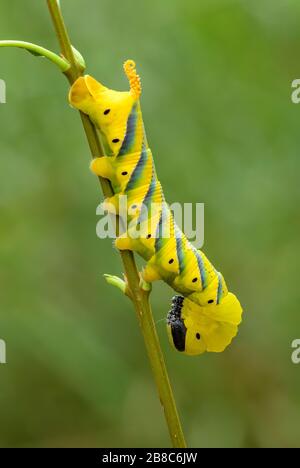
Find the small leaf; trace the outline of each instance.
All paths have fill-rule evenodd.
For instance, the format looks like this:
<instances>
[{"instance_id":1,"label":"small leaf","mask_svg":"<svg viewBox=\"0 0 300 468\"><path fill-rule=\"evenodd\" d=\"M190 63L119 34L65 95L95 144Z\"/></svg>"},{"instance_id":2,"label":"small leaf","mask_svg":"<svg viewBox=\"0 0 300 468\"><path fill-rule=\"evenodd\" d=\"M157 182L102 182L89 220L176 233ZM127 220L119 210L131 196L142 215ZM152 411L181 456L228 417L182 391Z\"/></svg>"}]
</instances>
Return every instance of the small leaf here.
<instances>
[{"instance_id":1,"label":"small leaf","mask_svg":"<svg viewBox=\"0 0 300 468\"><path fill-rule=\"evenodd\" d=\"M81 71L84 71L86 68L86 64L84 59L81 53L73 46L72 47L72 51L73 49L74 56L78 65L79 65Z\"/></svg>"},{"instance_id":2,"label":"small leaf","mask_svg":"<svg viewBox=\"0 0 300 468\"><path fill-rule=\"evenodd\" d=\"M119 277L107 274L104 274L104 276L108 284L110 284L116 287L122 291L125 295L127 293L126 291L127 287L126 282L120 278Z\"/></svg>"},{"instance_id":3,"label":"small leaf","mask_svg":"<svg viewBox=\"0 0 300 468\"><path fill-rule=\"evenodd\" d=\"M140 287L143 291L148 292L150 292L152 290L152 286L151 283L146 282L141 276L140 278Z\"/></svg>"}]
</instances>

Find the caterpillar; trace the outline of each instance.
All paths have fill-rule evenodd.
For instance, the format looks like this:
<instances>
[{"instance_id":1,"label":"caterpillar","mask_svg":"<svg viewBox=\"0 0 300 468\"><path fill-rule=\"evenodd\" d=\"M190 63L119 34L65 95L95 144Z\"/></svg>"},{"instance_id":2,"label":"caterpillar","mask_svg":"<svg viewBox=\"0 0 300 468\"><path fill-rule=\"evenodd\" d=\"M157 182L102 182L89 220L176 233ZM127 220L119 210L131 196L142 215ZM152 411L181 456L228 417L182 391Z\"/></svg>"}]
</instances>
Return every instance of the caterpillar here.
<instances>
[{"instance_id":1,"label":"caterpillar","mask_svg":"<svg viewBox=\"0 0 300 468\"><path fill-rule=\"evenodd\" d=\"M189 241L176 224L172 213L165 200L161 184L158 179L151 150L146 137L140 103L141 89L141 81L133 61L128 59L124 64L124 70L130 85L130 91L117 91L109 89L88 75L78 78L69 91L69 102L71 106L88 115L101 134L106 155L92 160L91 169L93 173L109 180L113 189L114 195L105 201L105 206L114 208L119 213L121 196L127 196L127 230L115 240L116 249L136 251L147 263L141 274L144 282L151 283L156 280L163 280L179 294L172 299L172 305L167 317L167 330L172 345L179 351L191 355L201 354L205 352L222 352L231 342L236 335L241 321L242 308L236 296L229 292L222 274L217 271L202 251L196 249Z\"/></svg>"}]
</instances>

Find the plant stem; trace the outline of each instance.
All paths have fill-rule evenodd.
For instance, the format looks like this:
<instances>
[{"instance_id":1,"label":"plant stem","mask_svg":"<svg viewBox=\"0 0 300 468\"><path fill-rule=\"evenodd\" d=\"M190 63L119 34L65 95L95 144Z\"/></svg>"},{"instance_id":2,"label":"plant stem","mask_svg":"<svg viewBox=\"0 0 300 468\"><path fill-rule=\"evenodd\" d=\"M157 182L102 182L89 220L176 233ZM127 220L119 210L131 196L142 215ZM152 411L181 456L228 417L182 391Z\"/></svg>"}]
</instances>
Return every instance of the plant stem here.
<instances>
[{"instance_id":1,"label":"plant stem","mask_svg":"<svg viewBox=\"0 0 300 468\"><path fill-rule=\"evenodd\" d=\"M6 40L2 40L0 43L0 47L15 47L24 49L33 54L39 56L45 57L53 63L57 65L64 74L68 69L70 69L70 63L66 60L58 55L49 50L35 44L27 42L22 41Z\"/></svg>"},{"instance_id":2,"label":"plant stem","mask_svg":"<svg viewBox=\"0 0 300 468\"><path fill-rule=\"evenodd\" d=\"M140 286L140 279L136 264L132 252L128 251L120 252L125 272L131 299L134 305L152 370L159 395L160 400L164 410L165 416L173 446L179 448L184 448L186 445L173 394L158 337L149 301L149 291L144 291ZM76 62L71 43L64 21L58 0L47 0L48 7L50 12L63 55L71 65L71 67L66 74L71 84L82 74ZM87 115L81 113L81 118L91 152L93 158L105 155L96 129L90 120ZM109 181L106 179L99 178L103 193L105 197L109 197L113 195L113 191Z\"/></svg>"}]
</instances>

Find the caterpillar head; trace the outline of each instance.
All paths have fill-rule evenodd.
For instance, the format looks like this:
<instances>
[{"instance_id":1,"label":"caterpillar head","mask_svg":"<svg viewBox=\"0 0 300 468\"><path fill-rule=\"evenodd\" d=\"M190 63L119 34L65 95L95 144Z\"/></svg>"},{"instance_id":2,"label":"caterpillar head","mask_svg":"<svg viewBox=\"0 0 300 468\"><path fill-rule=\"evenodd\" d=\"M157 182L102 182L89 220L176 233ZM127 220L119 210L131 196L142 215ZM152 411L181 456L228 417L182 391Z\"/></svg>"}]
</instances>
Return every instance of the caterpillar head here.
<instances>
[{"instance_id":1,"label":"caterpillar head","mask_svg":"<svg viewBox=\"0 0 300 468\"><path fill-rule=\"evenodd\" d=\"M136 72L135 63L131 60L127 60L124 65L124 70L130 84L130 91L126 92L121 92L112 90L104 86L89 75L78 78L71 88L69 94L70 105L88 115L99 130L103 136L105 149L112 155L117 155L121 148L125 138L128 119L132 111L137 111L137 105L141 92L141 88L140 79Z\"/></svg>"},{"instance_id":2,"label":"caterpillar head","mask_svg":"<svg viewBox=\"0 0 300 468\"><path fill-rule=\"evenodd\" d=\"M207 352L222 352L231 342L236 335L241 321L242 309L238 300L234 294L228 293L222 300L220 304L212 306L202 307L186 298L179 296L175 296L172 301L172 306L167 318L167 325L169 337L172 344L176 349L189 355L198 355Z\"/></svg>"}]
</instances>

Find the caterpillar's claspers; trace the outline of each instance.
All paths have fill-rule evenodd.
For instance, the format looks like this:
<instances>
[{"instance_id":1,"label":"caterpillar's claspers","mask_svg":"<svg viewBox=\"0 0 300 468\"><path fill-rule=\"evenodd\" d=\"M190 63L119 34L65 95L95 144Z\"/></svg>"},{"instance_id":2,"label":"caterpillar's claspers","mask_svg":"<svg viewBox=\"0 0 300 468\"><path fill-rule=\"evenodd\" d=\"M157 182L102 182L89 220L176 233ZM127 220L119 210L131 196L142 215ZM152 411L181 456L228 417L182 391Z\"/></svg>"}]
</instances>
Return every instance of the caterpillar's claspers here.
<instances>
[{"instance_id":1,"label":"caterpillar's claspers","mask_svg":"<svg viewBox=\"0 0 300 468\"><path fill-rule=\"evenodd\" d=\"M130 84L130 90L125 92L114 91L104 86L89 76L79 78L72 86L69 95L69 100L72 106L87 114L101 133L107 156L94 159L91 165L92 171L99 176L110 179L115 195L105 201L105 206L119 213L122 195L127 201L127 232L115 240L116 247L121 250L132 250L140 254L147 262L142 274L145 281L150 282L162 279L181 295L175 297L168 319L168 328L171 341L177 349L188 354L200 354L206 351L220 352L229 344L237 332L237 327L241 320L242 309L238 300L227 288L224 278L213 266L202 251L196 250L176 224L172 213L166 203L161 185L157 177L153 157L146 138L140 104L141 84L133 61L128 61L123 65Z\"/></svg>"}]
</instances>

